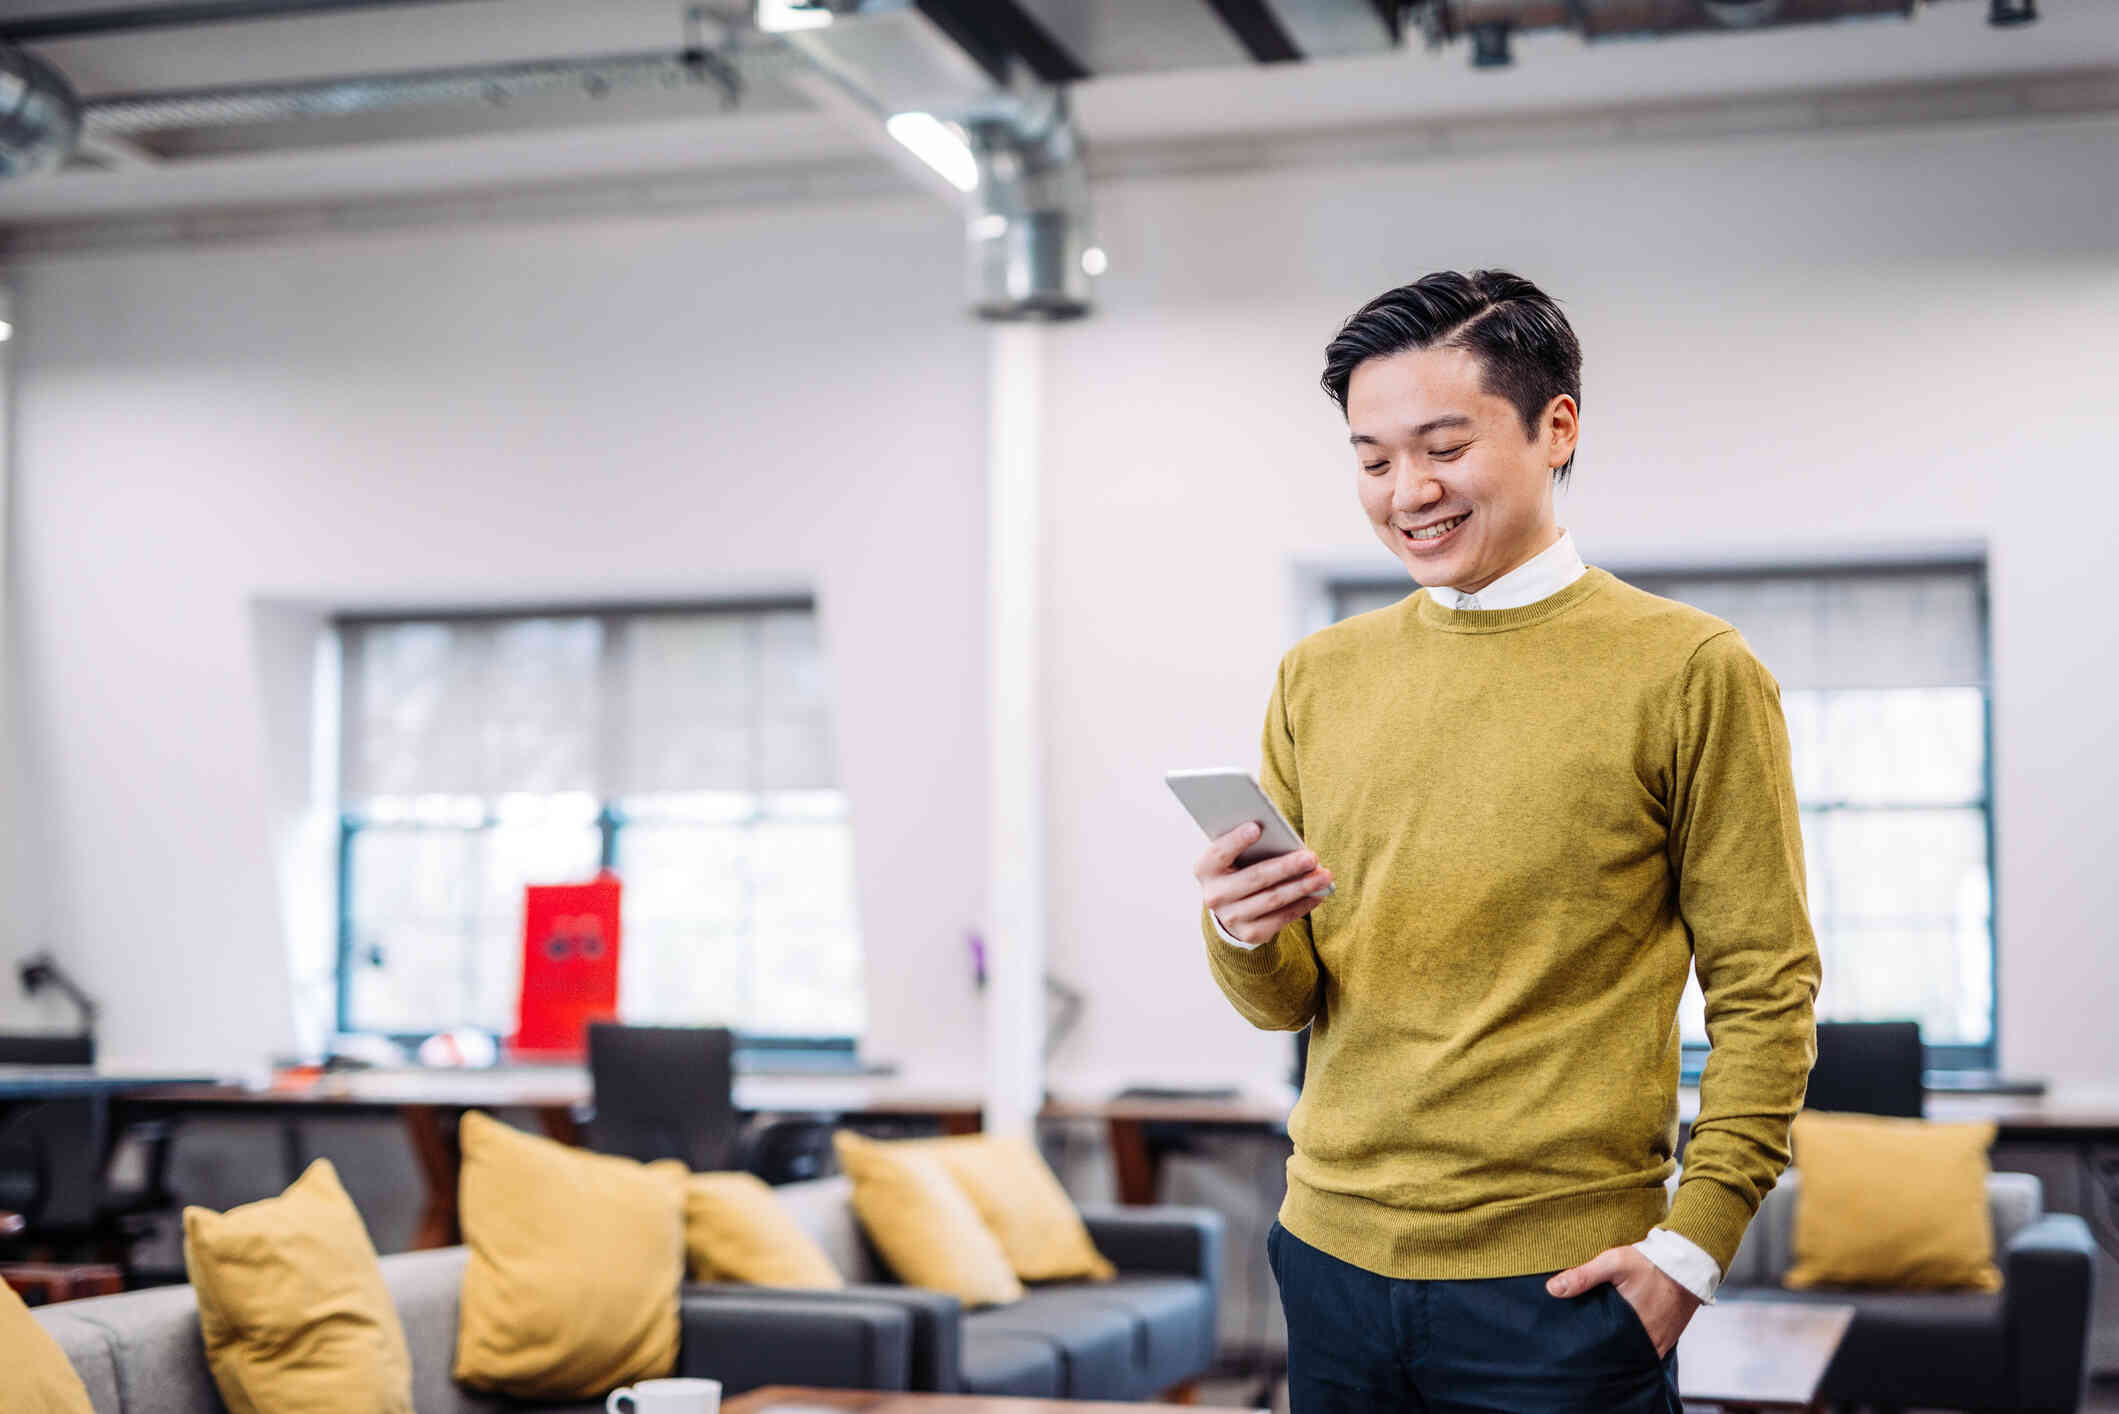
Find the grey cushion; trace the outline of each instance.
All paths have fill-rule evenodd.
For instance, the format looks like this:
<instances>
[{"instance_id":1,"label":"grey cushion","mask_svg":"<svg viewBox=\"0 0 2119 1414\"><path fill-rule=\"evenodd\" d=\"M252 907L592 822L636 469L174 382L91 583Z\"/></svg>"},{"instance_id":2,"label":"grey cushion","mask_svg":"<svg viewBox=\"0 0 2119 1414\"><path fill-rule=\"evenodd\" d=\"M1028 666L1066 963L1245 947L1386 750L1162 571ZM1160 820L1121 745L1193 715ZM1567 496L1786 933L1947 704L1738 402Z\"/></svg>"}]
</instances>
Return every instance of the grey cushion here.
<instances>
[{"instance_id":1,"label":"grey cushion","mask_svg":"<svg viewBox=\"0 0 2119 1414\"><path fill-rule=\"evenodd\" d=\"M85 1387L96 1414L120 1414L121 1406L114 1358L108 1334L101 1326L81 1320L72 1314L71 1302L32 1309L35 1319L55 1340Z\"/></svg>"},{"instance_id":2,"label":"grey cushion","mask_svg":"<svg viewBox=\"0 0 2119 1414\"><path fill-rule=\"evenodd\" d=\"M66 1315L103 1331L112 1361L119 1408L126 1414L220 1414L223 1408L206 1359L191 1287L177 1286L144 1290L65 1303Z\"/></svg>"},{"instance_id":3,"label":"grey cushion","mask_svg":"<svg viewBox=\"0 0 2119 1414\"><path fill-rule=\"evenodd\" d=\"M1767 1192L1723 1280L1731 1285L1766 1285L1779 1289L1781 1278L1791 1265L1795 1215L1802 1192L1801 1169L1791 1165L1782 1172L1773 1189ZM1997 1172L1988 1175L1987 1194L1997 1257L2014 1233L2042 1216L2042 1185L2036 1174Z\"/></svg>"},{"instance_id":4,"label":"grey cushion","mask_svg":"<svg viewBox=\"0 0 2119 1414\"><path fill-rule=\"evenodd\" d=\"M964 1329L960 1366L965 1393L1056 1398L1061 1394L1060 1356L1054 1343L1041 1335L1020 1335L996 1329Z\"/></svg>"},{"instance_id":5,"label":"grey cushion","mask_svg":"<svg viewBox=\"0 0 2119 1414\"><path fill-rule=\"evenodd\" d=\"M896 1277L887 1270L859 1222L852 1203L853 1180L845 1174L838 1174L780 1186L773 1190L781 1205L822 1249L843 1278L850 1283L889 1283Z\"/></svg>"},{"instance_id":6,"label":"grey cushion","mask_svg":"<svg viewBox=\"0 0 2119 1414\"><path fill-rule=\"evenodd\" d=\"M1136 1338L1135 1318L1122 1307L1082 1303L1068 1288L1031 1287L1022 1298L1008 1304L968 1312L964 1318L964 1342L967 1350L989 1331L1046 1338L1059 1355L1060 1395L1067 1398L1126 1399L1134 1387Z\"/></svg>"},{"instance_id":7,"label":"grey cushion","mask_svg":"<svg viewBox=\"0 0 2119 1414\"><path fill-rule=\"evenodd\" d=\"M1153 1395L1202 1371L1212 1360L1214 1353L1207 1324L1212 1309L1199 1282L1184 1277L1123 1274L1107 1282L1072 1282L1032 1288L1041 1317L1049 1314L1070 1322L1090 1324L1111 1313L1123 1314L1133 1330L1131 1367L1121 1394L1131 1399Z\"/></svg>"}]
</instances>

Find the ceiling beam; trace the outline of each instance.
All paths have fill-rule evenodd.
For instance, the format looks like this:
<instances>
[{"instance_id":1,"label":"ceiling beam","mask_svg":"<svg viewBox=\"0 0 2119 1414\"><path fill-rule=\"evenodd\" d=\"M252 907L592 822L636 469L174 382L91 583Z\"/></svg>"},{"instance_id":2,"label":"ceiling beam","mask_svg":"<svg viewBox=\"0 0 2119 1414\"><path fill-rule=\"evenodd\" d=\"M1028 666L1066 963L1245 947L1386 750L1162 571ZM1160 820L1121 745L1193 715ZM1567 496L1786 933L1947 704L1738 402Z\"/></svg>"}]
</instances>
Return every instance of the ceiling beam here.
<instances>
[{"instance_id":1,"label":"ceiling beam","mask_svg":"<svg viewBox=\"0 0 2119 1414\"><path fill-rule=\"evenodd\" d=\"M295 18L329 11L459 4L461 0L188 0L184 3L117 7L0 21L0 39L19 44L88 37L156 28L196 26L230 22Z\"/></svg>"},{"instance_id":2,"label":"ceiling beam","mask_svg":"<svg viewBox=\"0 0 2119 1414\"><path fill-rule=\"evenodd\" d=\"M1206 0L1258 64L1299 61L1304 57L1278 18L1262 0Z\"/></svg>"},{"instance_id":3,"label":"ceiling beam","mask_svg":"<svg viewBox=\"0 0 2119 1414\"><path fill-rule=\"evenodd\" d=\"M997 83L1005 83L1005 64L992 63L992 55L1012 56L1025 64L1038 79L1046 83L1071 82L1091 77L1091 71L1036 18L1013 0L917 0L918 9L988 68Z\"/></svg>"}]
</instances>

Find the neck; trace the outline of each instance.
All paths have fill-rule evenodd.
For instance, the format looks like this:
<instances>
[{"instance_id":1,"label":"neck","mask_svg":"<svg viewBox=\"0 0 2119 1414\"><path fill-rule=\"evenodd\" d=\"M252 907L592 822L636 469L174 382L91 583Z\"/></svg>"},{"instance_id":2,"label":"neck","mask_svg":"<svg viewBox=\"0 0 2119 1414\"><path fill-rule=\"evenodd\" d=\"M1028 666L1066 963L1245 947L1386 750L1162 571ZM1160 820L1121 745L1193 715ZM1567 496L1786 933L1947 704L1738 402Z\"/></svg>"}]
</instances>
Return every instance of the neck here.
<instances>
[{"instance_id":1,"label":"neck","mask_svg":"<svg viewBox=\"0 0 2119 1414\"><path fill-rule=\"evenodd\" d=\"M1448 587L1465 594L1477 594L1502 576L1521 566L1558 542L1565 529L1554 523L1547 523L1543 530L1533 535L1530 541L1530 548L1517 554L1505 568L1492 574L1475 584L1456 584Z\"/></svg>"}]
</instances>

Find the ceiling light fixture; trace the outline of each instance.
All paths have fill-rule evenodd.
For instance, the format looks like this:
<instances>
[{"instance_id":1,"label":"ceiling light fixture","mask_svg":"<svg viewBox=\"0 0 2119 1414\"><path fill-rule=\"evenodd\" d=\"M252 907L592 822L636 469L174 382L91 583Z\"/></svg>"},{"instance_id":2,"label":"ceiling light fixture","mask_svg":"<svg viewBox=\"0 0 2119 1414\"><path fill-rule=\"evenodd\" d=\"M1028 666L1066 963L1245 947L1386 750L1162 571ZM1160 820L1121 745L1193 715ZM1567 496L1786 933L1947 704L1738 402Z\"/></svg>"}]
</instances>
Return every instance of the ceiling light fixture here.
<instances>
[{"instance_id":1,"label":"ceiling light fixture","mask_svg":"<svg viewBox=\"0 0 2119 1414\"><path fill-rule=\"evenodd\" d=\"M956 128L925 112L900 112L887 118L885 127L890 136L913 153L961 191L969 193L978 186L978 164L967 142Z\"/></svg>"},{"instance_id":2,"label":"ceiling light fixture","mask_svg":"<svg viewBox=\"0 0 2119 1414\"><path fill-rule=\"evenodd\" d=\"M806 0L757 0L755 22L758 29L767 33L783 33L823 27L832 23L833 13L826 5L811 3Z\"/></svg>"}]
</instances>

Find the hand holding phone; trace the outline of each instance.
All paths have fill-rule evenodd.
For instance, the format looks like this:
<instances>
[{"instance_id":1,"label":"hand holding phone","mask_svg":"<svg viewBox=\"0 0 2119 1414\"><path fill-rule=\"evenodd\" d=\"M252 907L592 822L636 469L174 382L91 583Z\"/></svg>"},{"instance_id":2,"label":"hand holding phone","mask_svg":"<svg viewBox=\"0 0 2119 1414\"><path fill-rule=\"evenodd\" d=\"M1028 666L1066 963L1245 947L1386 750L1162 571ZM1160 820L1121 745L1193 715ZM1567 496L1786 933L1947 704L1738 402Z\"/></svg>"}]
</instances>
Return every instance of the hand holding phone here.
<instances>
[{"instance_id":1,"label":"hand holding phone","mask_svg":"<svg viewBox=\"0 0 2119 1414\"><path fill-rule=\"evenodd\" d=\"M1246 943L1262 943L1308 912L1334 891L1330 877L1248 771L1227 767L1167 772L1166 781L1212 842L1194 865L1204 902L1228 932Z\"/></svg>"}]
</instances>

